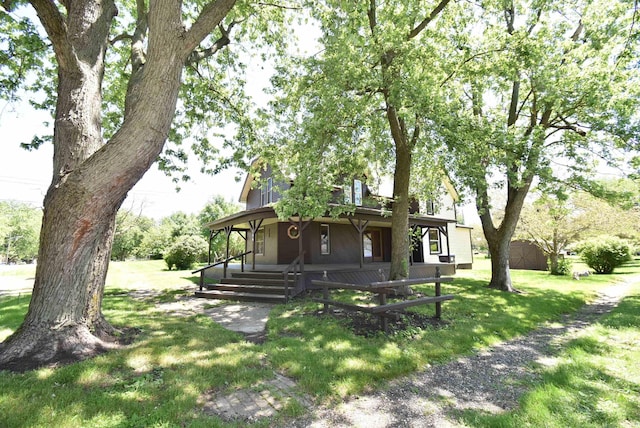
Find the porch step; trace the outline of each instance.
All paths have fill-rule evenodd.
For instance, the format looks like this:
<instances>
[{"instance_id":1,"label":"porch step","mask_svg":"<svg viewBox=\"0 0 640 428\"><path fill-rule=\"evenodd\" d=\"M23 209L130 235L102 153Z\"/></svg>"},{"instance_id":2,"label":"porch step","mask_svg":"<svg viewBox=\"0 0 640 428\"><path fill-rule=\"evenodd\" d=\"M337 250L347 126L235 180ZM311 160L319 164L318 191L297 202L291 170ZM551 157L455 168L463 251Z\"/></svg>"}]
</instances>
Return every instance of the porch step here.
<instances>
[{"instance_id":1,"label":"porch step","mask_svg":"<svg viewBox=\"0 0 640 428\"><path fill-rule=\"evenodd\" d=\"M284 303L285 299L283 295L266 294L246 293L234 292L226 291L209 290L205 291L196 291L195 294L196 297L212 299L256 302L275 303Z\"/></svg>"},{"instance_id":2,"label":"porch step","mask_svg":"<svg viewBox=\"0 0 640 428\"><path fill-rule=\"evenodd\" d=\"M249 278L256 279L254 278L265 279L278 279L283 280L284 277L282 272L264 271L247 271L245 272L232 272L231 275L232 278ZM297 274L289 273L289 279L294 278Z\"/></svg>"},{"instance_id":3,"label":"porch step","mask_svg":"<svg viewBox=\"0 0 640 428\"><path fill-rule=\"evenodd\" d=\"M259 285L267 287L284 287L284 280L282 277L278 279L262 278L238 278L234 277L232 278L225 278L220 280L220 284L247 285ZM293 277L289 281L289 285L291 286L293 282Z\"/></svg>"},{"instance_id":4,"label":"porch step","mask_svg":"<svg viewBox=\"0 0 640 428\"><path fill-rule=\"evenodd\" d=\"M205 284L204 287L208 290L213 290L233 292L243 293L252 294L250 293L259 294L270 294L268 295L278 294L284 297L284 286L275 286L259 284L242 284L222 283L217 284Z\"/></svg>"},{"instance_id":5,"label":"porch step","mask_svg":"<svg viewBox=\"0 0 640 428\"><path fill-rule=\"evenodd\" d=\"M197 297L231 300L264 302L266 301L282 303L286 301L285 296L285 291L283 274L279 272L254 272L233 272L229 278L221 279L219 284L205 284L204 287L208 290L197 291L195 295ZM294 292L297 275L293 274L289 274L289 291Z\"/></svg>"}]
</instances>

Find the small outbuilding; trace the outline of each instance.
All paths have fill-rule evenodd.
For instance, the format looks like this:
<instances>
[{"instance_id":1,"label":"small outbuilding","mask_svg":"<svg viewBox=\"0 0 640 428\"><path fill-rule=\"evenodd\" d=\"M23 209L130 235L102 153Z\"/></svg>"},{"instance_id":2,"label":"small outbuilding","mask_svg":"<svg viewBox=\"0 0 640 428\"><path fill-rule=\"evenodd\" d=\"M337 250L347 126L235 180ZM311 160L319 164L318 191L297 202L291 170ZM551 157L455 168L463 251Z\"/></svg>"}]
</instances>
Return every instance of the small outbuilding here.
<instances>
[{"instance_id":1,"label":"small outbuilding","mask_svg":"<svg viewBox=\"0 0 640 428\"><path fill-rule=\"evenodd\" d=\"M548 270L547 258L539 247L526 240L517 240L511 242L510 249L510 254L509 265L511 269L534 270L539 270L544 271Z\"/></svg>"}]
</instances>

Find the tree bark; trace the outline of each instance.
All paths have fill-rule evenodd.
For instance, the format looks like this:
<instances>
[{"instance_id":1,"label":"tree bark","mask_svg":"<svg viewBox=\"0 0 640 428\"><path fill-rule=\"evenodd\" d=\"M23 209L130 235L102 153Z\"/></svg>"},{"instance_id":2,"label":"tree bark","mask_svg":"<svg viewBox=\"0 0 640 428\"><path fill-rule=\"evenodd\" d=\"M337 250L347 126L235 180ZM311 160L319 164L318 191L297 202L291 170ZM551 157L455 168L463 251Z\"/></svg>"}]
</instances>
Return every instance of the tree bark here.
<instances>
[{"instance_id":1,"label":"tree bark","mask_svg":"<svg viewBox=\"0 0 640 428\"><path fill-rule=\"evenodd\" d=\"M51 40L58 63L58 94L54 135L54 175L45 199L36 277L28 313L21 327L0 348L0 368L25 369L57 362L68 362L86 358L113 347L113 335L116 331L105 319L101 311L102 299L113 238L116 213L130 190L157 159L167 138L175 110L183 65L197 38L207 36L201 24L193 31L185 32L182 21L180 3L172 0L154 0L150 5L148 16L150 30L145 64L136 72L135 81L129 87L126 113L121 128L107 144L103 143L101 132L101 90L110 24L116 12L114 3L110 0L69 2L66 21L53 3L43 0L31 0ZM204 8L200 18L212 29L234 5L233 0L220 0Z\"/></svg>"},{"instance_id":2,"label":"tree bark","mask_svg":"<svg viewBox=\"0 0 640 428\"><path fill-rule=\"evenodd\" d=\"M404 144L396 145L396 158L394 176L394 184L392 214L392 222L391 263L389 280L395 280L409 277L409 226L408 222L409 204L409 191L411 156L411 150Z\"/></svg>"},{"instance_id":3,"label":"tree bark","mask_svg":"<svg viewBox=\"0 0 640 428\"><path fill-rule=\"evenodd\" d=\"M511 279L509 263L510 243L516 228L525 199L531 185L532 178L529 178L519 186L515 186L509 179L507 184L508 196L504 218L497 229L491 216L488 194L485 188L476 190L476 199L477 209L488 245L491 258L492 272L489 287L508 292L518 292L513 286Z\"/></svg>"}]
</instances>

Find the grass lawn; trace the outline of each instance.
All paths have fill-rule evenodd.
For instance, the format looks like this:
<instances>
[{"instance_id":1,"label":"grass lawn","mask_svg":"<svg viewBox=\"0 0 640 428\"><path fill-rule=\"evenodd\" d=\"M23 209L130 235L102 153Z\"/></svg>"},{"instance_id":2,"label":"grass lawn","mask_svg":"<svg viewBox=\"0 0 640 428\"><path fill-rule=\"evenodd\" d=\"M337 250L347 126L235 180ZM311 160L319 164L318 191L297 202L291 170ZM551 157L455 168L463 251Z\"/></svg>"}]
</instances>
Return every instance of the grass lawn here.
<instances>
[{"instance_id":1,"label":"grass lawn","mask_svg":"<svg viewBox=\"0 0 640 428\"><path fill-rule=\"evenodd\" d=\"M156 301L172 299L187 286L196 287L197 278L186 271L167 271L162 261L111 263L104 302L104 313L116 325L138 327L142 333L130 347L70 366L18 374L0 372L0 426L18 427L59 426L123 427L144 426L234 426L202 412L198 399L204 393L212 390L229 391L272 378L277 370L295 379L300 389L318 401L339 402L343 397L383 386L386 381L526 333L543 323L557 321L563 313L574 312L607 284L640 274L640 262L635 262L611 275L590 277L575 281L567 277L553 277L544 272L512 271L513 282L523 294L507 294L485 288L490 274L487 260L478 259L472 271L459 271L453 283L443 285L443 292L456 295L455 299L443 304L444 323L435 327L413 328L388 336L381 334L365 337L355 335L344 320L316 314L321 305L305 300L277 306L272 310L267 326L269 339L262 345L248 343L238 334L225 330L203 315L181 318L169 316L153 308ZM589 339L570 346L614 360L602 364L624 368L626 359L637 358L638 321L623 327L597 326L594 333L613 341L610 345ZM0 298L0 341L18 327L27 309L29 299L19 296ZM540 417L509 414L513 422L491 419L481 414L465 414L470 425L539 425L545 414L554 419L553 412L540 413ZM616 384L618 378L601 376L596 379L612 390L612 395L638 395L638 372L630 379ZM616 401L607 399L602 403L592 398L587 403L630 410L619 411L634 424L640 423L637 400ZM637 286L634 293L620 308L627 311L609 318L619 323L638 314L638 290ZM143 301L132 299L122 292L142 287L166 291L160 297ZM571 391L573 376L565 375L567 383L556 386L559 396L580 398L581 386ZM620 339L631 354L617 354L608 350ZM278 418L285 418L304 411L294 402ZM360 298L356 293L345 293L339 297L350 302ZM580 413L582 408L569 402L565 408ZM576 364L595 363L588 354ZM415 310L433 315L433 306ZM426 294L432 294L431 286L415 289ZM264 426L280 422L267 420L257 423ZM578 354L568 349L568 358ZM603 346L586 346L592 342Z\"/></svg>"}]
</instances>

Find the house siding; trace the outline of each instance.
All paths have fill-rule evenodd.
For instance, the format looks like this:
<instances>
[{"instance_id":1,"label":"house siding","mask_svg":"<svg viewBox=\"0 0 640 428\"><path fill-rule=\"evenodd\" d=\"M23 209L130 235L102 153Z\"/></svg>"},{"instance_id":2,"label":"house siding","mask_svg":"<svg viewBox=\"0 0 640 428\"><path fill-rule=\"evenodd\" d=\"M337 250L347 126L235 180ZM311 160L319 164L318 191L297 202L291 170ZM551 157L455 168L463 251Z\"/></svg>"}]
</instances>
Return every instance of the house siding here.
<instances>
[{"instance_id":1,"label":"house siding","mask_svg":"<svg viewBox=\"0 0 640 428\"><path fill-rule=\"evenodd\" d=\"M360 246L358 241L359 237L358 233L353 226L344 224L318 223L314 222L308 228L309 232L305 235L305 239L309 242L312 256L311 263L319 264L360 263L359 253ZM324 255L320 253L320 224L329 224L330 248L330 254Z\"/></svg>"},{"instance_id":2,"label":"house siding","mask_svg":"<svg viewBox=\"0 0 640 428\"><path fill-rule=\"evenodd\" d=\"M246 205L246 209L248 210L261 207L261 189L259 185L256 187L250 189L247 195ZM277 189L285 190L289 188L290 184L282 182L275 183L274 181L272 189L272 202L276 201L281 198L281 193ZM261 183L268 178L272 176L272 169L269 165L266 168L261 170L259 182Z\"/></svg>"},{"instance_id":3,"label":"house siding","mask_svg":"<svg viewBox=\"0 0 640 428\"><path fill-rule=\"evenodd\" d=\"M274 264L278 263L278 241L277 236L278 232L277 228L277 224L272 224L264 226L265 240L265 249L263 255L257 254L255 256L255 260L257 264ZM247 249L249 250L253 249L253 245L251 233L248 233L247 242Z\"/></svg>"}]
</instances>

